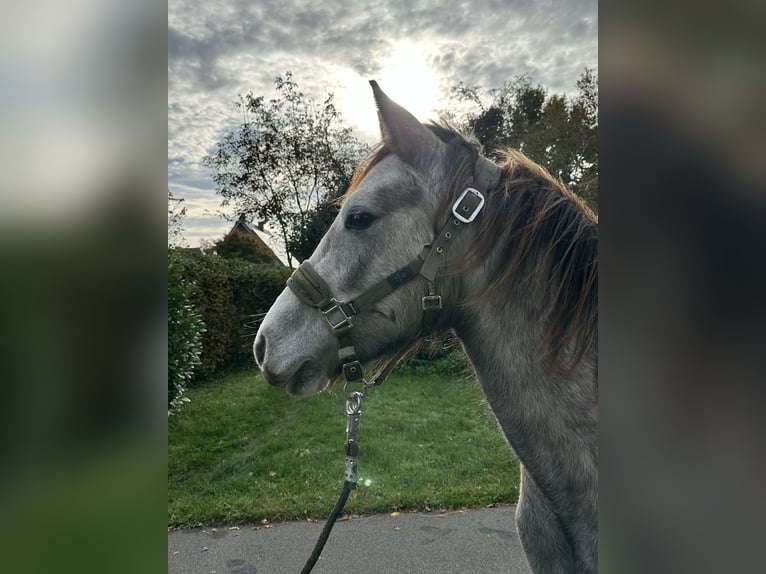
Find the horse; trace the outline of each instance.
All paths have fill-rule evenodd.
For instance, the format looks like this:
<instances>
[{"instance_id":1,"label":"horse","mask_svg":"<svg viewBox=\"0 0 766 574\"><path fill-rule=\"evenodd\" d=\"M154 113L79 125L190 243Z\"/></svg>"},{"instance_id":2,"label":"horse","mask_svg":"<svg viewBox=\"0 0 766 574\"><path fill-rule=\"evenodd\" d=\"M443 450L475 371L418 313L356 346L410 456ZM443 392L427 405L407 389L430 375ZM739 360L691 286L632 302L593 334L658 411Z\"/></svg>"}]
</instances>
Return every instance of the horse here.
<instances>
[{"instance_id":1,"label":"horse","mask_svg":"<svg viewBox=\"0 0 766 574\"><path fill-rule=\"evenodd\" d=\"M453 331L464 348L487 400L521 467L520 492L515 515L519 537L533 573L594 573L597 568L598 447L597 390L598 217L562 183L518 151L507 150L499 165L481 155L480 142L443 122L422 123L371 82L383 139L355 172L338 215L310 258L302 263L266 315L254 342L254 356L267 382L298 396L315 395L343 374L347 381L365 381L361 372L382 359L398 356L430 332Z\"/></svg>"}]
</instances>

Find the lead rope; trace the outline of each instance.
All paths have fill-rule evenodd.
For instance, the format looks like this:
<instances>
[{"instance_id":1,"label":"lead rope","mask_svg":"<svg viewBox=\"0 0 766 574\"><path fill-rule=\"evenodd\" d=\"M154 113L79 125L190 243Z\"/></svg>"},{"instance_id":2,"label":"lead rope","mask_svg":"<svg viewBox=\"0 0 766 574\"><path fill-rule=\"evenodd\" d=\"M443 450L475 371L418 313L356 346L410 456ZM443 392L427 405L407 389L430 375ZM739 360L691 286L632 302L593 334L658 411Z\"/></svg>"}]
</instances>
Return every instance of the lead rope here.
<instances>
[{"instance_id":1,"label":"lead rope","mask_svg":"<svg viewBox=\"0 0 766 574\"><path fill-rule=\"evenodd\" d=\"M309 574L318 560L336 521L343 509L350 493L357 485L357 462L359 452L357 438L360 425L361 411L361 402L364 394L355 390L348 395L346 401L346 412L347 416L345 454L345 478L339 499L330 514L319 538L310 556L300 574Z\"/></svg>"},{"instance_id":2,"label":"lead rope","mask_svg":"<svg viewBox=\"0 0 766 574\"><path fill-rule=\"evenodd\" d=\"M357 436L360 428L361 408L361 402L364 397L363 392L355 391L347 395L345 411L347 416L345 452L345 472L343 486L338 500L330 515L311 554L300 574L309 574L318 560L334 525L341 513L351 492L357 485L357 464L359 452ZM370 382L362 381L364 391L381 385L407 351L402 351L390 360L378 376Z\"/></svg>"}]
</instances>

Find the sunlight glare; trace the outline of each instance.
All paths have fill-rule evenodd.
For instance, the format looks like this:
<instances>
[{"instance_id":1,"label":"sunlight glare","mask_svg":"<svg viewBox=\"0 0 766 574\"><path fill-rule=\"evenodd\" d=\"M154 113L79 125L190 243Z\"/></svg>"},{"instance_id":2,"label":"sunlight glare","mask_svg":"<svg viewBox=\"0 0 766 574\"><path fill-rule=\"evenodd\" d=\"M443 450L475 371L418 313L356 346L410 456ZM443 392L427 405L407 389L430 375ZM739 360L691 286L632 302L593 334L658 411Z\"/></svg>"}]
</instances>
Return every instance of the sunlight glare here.
<instances>
[{"instance_id":1,"label":"sunlight glare","mask_svg":"<svg viewBox=\"0 0 766 574\"><path fill-rule=\"evenodd\" d=\"M426 45L406 41L395 44L391 52L382 61L381 71L370 78L363 78L358 74L348 69L341 69L334 73L340 87L336 92L338 107L344 118L366 141L373 142L380 138L377 115L368 81L374 78L386 94L407 109L417 118L422 121L435 118L441 102L439 89L440 83L438 74L428 65L429 54L432 50Z\"/></svg>"}]
</instances>

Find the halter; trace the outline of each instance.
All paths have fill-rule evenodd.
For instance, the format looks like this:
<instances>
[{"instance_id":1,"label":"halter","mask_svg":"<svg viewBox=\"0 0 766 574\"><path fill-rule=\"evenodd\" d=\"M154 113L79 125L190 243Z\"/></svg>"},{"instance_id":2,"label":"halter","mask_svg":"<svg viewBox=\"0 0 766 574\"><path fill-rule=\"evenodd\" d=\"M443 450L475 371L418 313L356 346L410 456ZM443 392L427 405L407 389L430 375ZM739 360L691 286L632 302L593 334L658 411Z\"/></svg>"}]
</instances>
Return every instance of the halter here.
<instances>
[{"instance_id":1,"label":"halter","mask_svg":"<svg viewBox=\"0 0 766 574\"><path fill-rule=\"evenodd\" d=\"M338 357L342 365L342 373L347 383L363 383L365 387L380 385L401 356L398 356L386 366L381 376L371 382L365 380L361 363L357 358L351 334L353 327L352 319L391 293L419 276L426 279L426 293L421 300L421 307L424 313L424 331L429 331L433 324L433 318L443 307L442 296L436 293L435 279L449 245L464 226L474 221L485 204L484 194L498 185L502 174L501 168L485 158L478 157L474 169L474 187L467 187L453 204L451 214L436 235L431 243L425 245L421 253L411 262L377 283L357 297L349 301L342 301L333 296L331 288L307 260L301 264L287 281L287 285L302 302L319 310L324 320L339 341Z\"/></svg>"}]
</instances>

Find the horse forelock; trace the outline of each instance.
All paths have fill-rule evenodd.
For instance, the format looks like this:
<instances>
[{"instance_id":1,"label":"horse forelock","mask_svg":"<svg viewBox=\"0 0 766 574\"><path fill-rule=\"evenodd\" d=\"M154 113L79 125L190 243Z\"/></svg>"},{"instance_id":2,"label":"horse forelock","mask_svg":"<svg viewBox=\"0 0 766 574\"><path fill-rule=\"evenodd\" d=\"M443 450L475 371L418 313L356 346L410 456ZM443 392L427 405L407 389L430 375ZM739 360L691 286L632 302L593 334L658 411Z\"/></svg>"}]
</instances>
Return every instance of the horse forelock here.
<instances>
[{"instance_id":1,"label":"horse forelock","mask_svg":"<svg viewBox=\"0 0 766 574\"><path fill-rule=\"evenodd\" d=\"M344 200L356 190L372 168L393 152L382 142L373 147L372 151L357 167L351 179L349 187L340 200Z\"/></svg>"},{"instance_id":2,"label":"horse forelock","mask_svg":"<svg viewBox=\"0 0 766 574\"><path fill-rule=\"evenodd\" d=\"M428 122L424 125L448 146L447 162L454 169L462 172L452 174L453 179L462 179L461 175L470 175L473 169L473 165L481 149L479 142L474 138L464 136L448 124ZM375 166L388 156L395 153L390 146L383 142L379 142L372 150L370 154L358 165L352 177L351 182L347 190L341 198L342 201L355 192L364 179ZM458 188L454 185L458 182L454 181L450 189L450 194ZM458 158L463 158L459 166L455 163ZM436 213L435 218L441 217L442 213ZM472 156L472 158L465 159L466 156Z\"/></svg>"}]
</instances>

